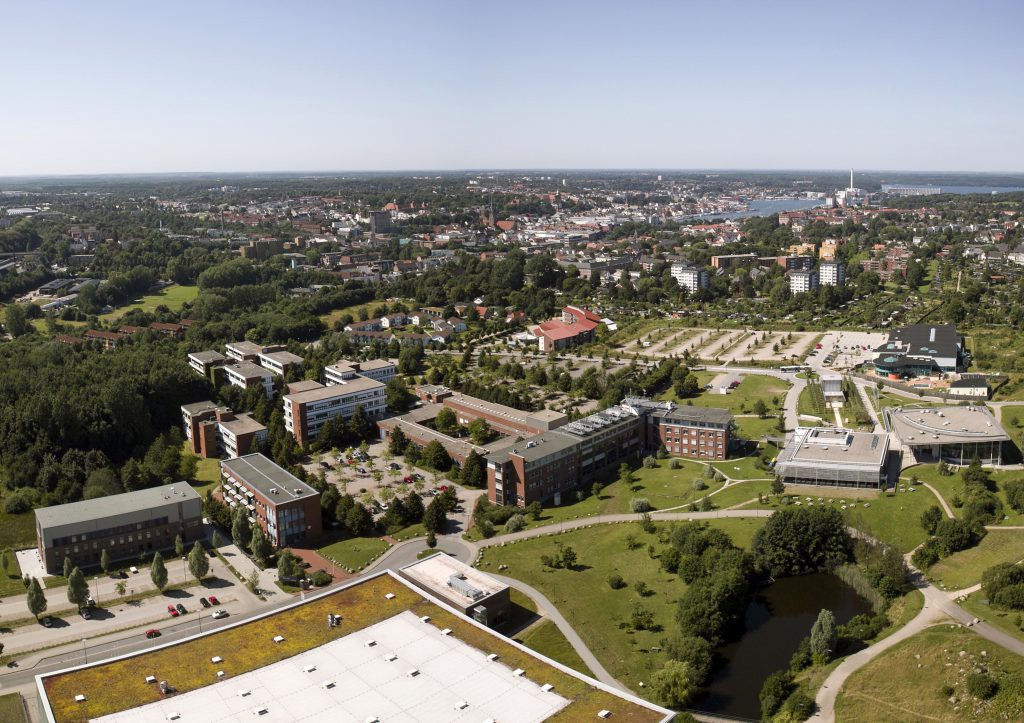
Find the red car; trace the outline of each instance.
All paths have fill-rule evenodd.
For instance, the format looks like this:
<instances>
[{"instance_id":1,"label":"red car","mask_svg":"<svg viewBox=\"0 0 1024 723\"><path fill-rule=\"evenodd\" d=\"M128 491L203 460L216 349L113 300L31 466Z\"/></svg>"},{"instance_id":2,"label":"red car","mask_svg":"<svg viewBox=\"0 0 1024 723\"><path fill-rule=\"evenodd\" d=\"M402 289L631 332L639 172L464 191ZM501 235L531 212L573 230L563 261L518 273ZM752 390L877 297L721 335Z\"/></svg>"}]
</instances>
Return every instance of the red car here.
<instances>
[{"instance_id":1,"label":"red car","mask_svg":"<svg viewBox=\"0 0 1024 723\"><path fill-rule=\"evenodd\" d=\"M823 345L819 343L820 344L816 344L815 349L822 349L823 347Z\"/></svg>"},{"instance_id":2,"label":"red car","mask_svg":"<svg viewBox=\"0 0 1024 723\"><path fill-rule=\"evenodd\" d=\"M167 607L168 613L169 613L171 617L178 617L179 613L177 609L172 605L168 605Z\"/></svg>"},{"instance_id":3,"label":"red car","mask_svg":"<svg viewBox=\"0 0 1024 723\"><path fill-rule=\"evenodd\" d=\"M208 599L208 600L213 606L220 605L220 603L217 597L213 595L210 595Z\"/></svg>"},{"instance_id":4,"label":"red car","mask_svg":"<svg viewBox=\"0 0 1024 723\"><path fill-rule=\"evenodd\" d=\"M414 481L413 477L409 476L405 476L404 478L403 476L403 482L407 484L412 484Z\"/></svg>"},{"instance_id":5,"label":"red car","mask_svg":"<svg viewBox=\"0 0 1024 723\"><path fill-rule=\"evenodd\" d=\"M157 629L148 629L145 634L147 639L151 639L156 638L161 636L161 631Z\"/></svg>"}]
</instances>

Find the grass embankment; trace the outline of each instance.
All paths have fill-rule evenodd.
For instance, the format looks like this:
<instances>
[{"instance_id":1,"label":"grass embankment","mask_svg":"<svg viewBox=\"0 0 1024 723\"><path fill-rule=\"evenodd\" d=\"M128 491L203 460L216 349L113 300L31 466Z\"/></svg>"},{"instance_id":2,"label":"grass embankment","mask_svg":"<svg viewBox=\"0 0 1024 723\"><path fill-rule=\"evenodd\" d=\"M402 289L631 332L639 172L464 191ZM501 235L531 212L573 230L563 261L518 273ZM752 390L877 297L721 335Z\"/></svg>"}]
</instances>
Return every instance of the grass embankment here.
<instances>
[{"instance_id":1,"label":"grass embankment","mask_svg":"<svg viewBox=\"0 0 1024 723\"><path fill-rule=\"evenodd\" d=\"M4 721L4 723L29 723L29 719L26 714L25 708L20 694L16 693L8 693L10 694L0 695L0 721Z\"/></svg>"},{"instance_id":2,"label":"grass embankment","mask_svg":"<svg viewBox=\"0 0 1024 723\"><path fill-rule=\"evenodd\" d=\"M513 638L518 642L551 659L589 676L593 676L592 672L565 637L555 623L549 620L545 620L533 626L522 635Z\"/></svg>"},{"instance_id":3,"label":"grass embankment","mask_svg":"<svg viewBox=\"0 0 1024 723\"><path fill-rule=\"evenodd\" d=\"M1002 563L1017 563L1024 559L1024 530L992 530L976 546L953 554L939 561L928 570L928 577L934 582L945 589L958 590L980 583L983 572L990 567Z\"/></svg>"},{"instance_id":4,"label":"grass embankment","mask_svg":"<svg viewBox=\"0 0 1024 723\"><path fill-rule=\"evenodd\" d=\"M977 618L1024 642L1024 611L1020 611L990 606L984 590L978 590L958 604Z\"/></svg>"},{"instance_id":5,"label":"grass embankment","mask_svg":"<svg viewBox=\"0 0 1024 723\"><path fill-rule=\"evenodd\" d=\"M407 610L418 616L428 615L432 626L451 629L455 638L482 651L497 653L504 666L523 669L527 678L536 683L549 683L573 703L553 718L554 722L592 720L600 709L612 710L613 720L657 721L659 716L549 666L495 636L438 607L386 575L277 614L167 648L152 651L137 656L47 678L44 683L57 723L77 723L162 699L157 686L144 682L145 674L167 681L183 693L215 683L217 670L223 670L228 678L278 662L358 631ZM343 624L333 629L321 624L327 613L342 613ZM73 696L84 692L88 698L77 704ZM276 634L285 637L282 643L271 642ZM209 662L215 655L224 658L217 664ZM386 600L385 593L393 593L394 599Z\"/></svg>"},{"instance_id":6,"label":"grass embankment","mask_svg":"<svg viewBox=\"0 0 1024 723\"><path fill-rule=\"evenodd\" d=\"M663 665L666 656L659 649L666 631L674 625L676 603L686 586L676 575L662 571L658 558L649 556L648 546L653 545L656 551L665 546L659 542L659 533L668 528L669 523L658 523L655 534L645 533L637 522L611 525L598 525L557 535L531 539L486 549L480 568L486 571L497 571L499 565L508 565L501 573L519 579L541 591L569 621L588 647L612 675L634 690L642 690L638 683L649 681L651 674ZM709 523L726 531L738 546L747 547L762 523L763 519L721 519ZM558 544L572 547L578 554L578 563L573 570L544 568L539 561L541 556L554 554ZM656 631L633 631L629 623L633 606L637 602L652 612L655 622L664 629ZM628 586L614 591L607 582L611 574L620 574ZM642 596L632 587L638 582L646 583L648 594ZM627 539L632 534L636 545L630 550Z\"/></svg>"},{"instance_id":7,"label":"grass embankment","mask_svg":"<svg viewBox=\"0 0 1024 723\"><path fill-rule=\"evenodd\" d=\"M115 322L132 310L139 309L145 312L153 312L159 306L163 305L176 312L186 303L194 301L198 295L198 286L182 286L173 284L155 293L144 296L128 305L119 308L107 314L103 314L98 317L101 322Z\"/></svg>"},{"instance_id":8,"label":"grass embankment","mask_svg":"<svg viewBox=\"0 0 1024 723\"><path fill-rule=\"evenodd\" d=\"M967 629L943 624L917 634L886 651L850 676L836 702L836 719L840 721L987 721L1020 720L1024 717L1024 660ZM999 689L990 700L984 701L975 698L967 692L966 678L982 665L999 684Z\"/></svg>"},{"instance_id":9,"label":"grass embankment","mask_svg":"<svg viewBox=\"0 0 1024 723\"><path fill-rule=\"evenodd\" d=\"M340 541L319 549L318 553L343 568L350 571L356 571L360 570L384 553L390 546L388 542L380 538L352 538Z\"/></svg>"}]
</instances>

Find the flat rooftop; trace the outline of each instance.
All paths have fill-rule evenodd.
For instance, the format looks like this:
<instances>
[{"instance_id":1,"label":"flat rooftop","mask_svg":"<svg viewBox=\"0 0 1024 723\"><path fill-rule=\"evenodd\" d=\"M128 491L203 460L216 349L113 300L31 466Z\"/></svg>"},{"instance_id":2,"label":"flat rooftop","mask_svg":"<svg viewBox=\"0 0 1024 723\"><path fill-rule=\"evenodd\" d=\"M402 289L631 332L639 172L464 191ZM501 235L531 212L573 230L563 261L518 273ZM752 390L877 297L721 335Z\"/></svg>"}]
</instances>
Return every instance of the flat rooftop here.
<instances>
[{"instance_id":1,"label":"flat rooftop","mask_svg":"<svg viewBox=\"0 0 1024 723\"><path fill-rule=\"evenodd\" d=\"M288 382L287 387L289 394L296 394L316 389L320 389L324 388L324 385L314 380L303 380L295 382L289 383Z\"/></svg>"},{"instance_id":2,"label":"flat rooftop","mask_svg":"<svg viewBox=\"0 0 1024 723\"><path fill-rule=\"evenodd\" d=\"M226 348L233 350L244 355L257 355L263 352L265 347L263 345L248 341L240 341L226 344Z\"/></svg>"},{"instance_id":3,"label":"flat rooftop","mask_svg":"<svg viewBox=\"0 0 1024 723\"><path fill-rule=\"evenodd\" d=\"M489 720L511 723L596 720L598 711L610 710L612 719L643 723L668 722L674 713L572 671L475 622L394 572L388 571L307 598L216 630L114 659L35 677L45 718L56 723L91 720L106 723L163 723L176 713L180 722L302 721L363 723L368 720L479 723ZM162 697L156 682L165 680L179 692ZM335 628L326 625L327 612L342 616Z\"/></svg>"},{"instance_id":4,"label":"flat rooftop","mask_svg":"<svg viewBox=\"0 0 1024 723\"><path fill-rule=\"evenodd\" d=\"M379 381L358 375L342 383L329 386L320 385L316 388L312 388L287 395L292 403L307 403L345 396L372 389L378 388L382 389L386 386Z\"/></svg>"},{"instance_id":5,"label":"flat rooftop","mask_svg":"<svg viewBox=\"0 0 1024 723\"><path fill-rule=\"evenodd\" d=\"M236 373L246 379L259 378L263 378L269 376L270 372L264 368L254 363L247 361L226 365L223 369Z\"/></svg>"},{"instance_id":6,"label":"flat rooftop","mask_svg":"<svg viewBox=\"0 0 1024 723\"><path fill-rule=\"evenodd\" d=\"M465 605L482 600L489 596L507 589L508 586L445 553L438 553L400 568L401 573L444 596ZM450 586L447 581L454 575L462 576L468 585L483 593L478 597L469 596Z\"/></svg>"},{"instance_id":7,"label":"flat rooftop","mask_svg":"<svg viewBox=\"0 0 1024 723\"><path fill-rule=\"evenodd\" d=\"M184 405L182 405L181 409L190 415L194 415L209 411L213 411L217 409L218 405L211 401L207 400Z\"/></svg>"},{"instance_id":8,"label":"flat rooftop","mask_svg":"<svg viewBox=\"0 0 1024 723\"><path fill-rule=\"evenodd\" d=\"M568 422L568 416L563 413L545 409L539 412L533 412L521 410L461 394L456 393L446 399L445 403L454 403L493 417L524 425L536 423L545 428L552 428Z\"/></svg>"},{"instance_id":9,"label":"flat rooftop","mask_svg":"<svg viewBox=\"0 0 1024 723\"><path fill-rule=\"evenodd\" d=\"M238 414L234 419L218 423L236 436L243 434L265 430L265 426L257 421L250 414Z\"/></svg>"},{"instance_id":10,"label":"flat rooftop","mask_svg":"<svg viewBox=\"0 0 1024 723\"><path fill-rule=\"evenodd\" d=\"M801 427L796 429L777 459L777 464L822 464L833 465L837 464L883 466L889 447L889 435L885 433L859 432L843 429L820 427Z\"/></svg>"},{"instance_id":11,"label":"flat rooftop","mask_svg":"<svg viewBox=\"0 0 1024 723\"><path fill-rule=\"evenodd\" d=\"M201 363L212 363L225 361L225 356L216 351L210 350L194 352L187 355L191 358Z\"/></svg>"},{"instance_id":12,"label":"flat rooftop","mask_svg":"<svg viewBox=\"0 0 1024 723\"><path fill-rule=\"evenodd\" d=\"M36 520L45 528L57 528L63 525L79 524L112 516L146 510L190 500L200 500L199 496L187 482L166 485L93 499L35 509Z\"/></svg>"},{"instance_id":13,"label":"flat rooftop","mask_svg":"<svg viewBox=\"0 0 1024 723\"><path fill-rule=\"evenodd\" d=\"M234 476L244 481L267 498L282 502L320 495L317 491L263 455L256 453L220 462L222 469L230 471ZM278 492L270 492L274 488Z\"/></svg>"},{"instance_id":14,"label":"flat rooftop","mask_svg":"<svg viewBox=\"0 0 1024 723\"><path fill-rule=\"evenodd\" d=\"M287 351L274 351L270 352L260 353L258 356L262 359L267 359L282 364L300 364L304 363L304 359L300 356Z\"/></svg>"},{"instance_id":15,"label":"flat rooftop","mask_svg":"<svg viewBox=\"0 0 1024 723\"><path fill-rule=\"evenodd\" d=\"M887 412L893 431L902 443L911 445L920 444L953 444L983 441L988 442L1007 441L1011 439L991 413L983 406L970 405L924 408L890 408Z\"/></svg>"},{"instance_id":16,"label":"flat rooftop","mask_svg":"<svg viewBox=\"0 0 1024 723\"><path fill-rule=\"evenodd\" d=\"M165 723L172 713L178 713L181 721L221 722L251 720L257 708L267 709L257 717L264 721L331 721L359 723L370 720L434 723L495 720L544 721L571 703L554 690L543 691L538 683L513 674L513 669L499 661L489 662L485 654L425 623L407 610L381 622L304 653L232 679L134 709L97 718L95 723ZM364 643L370 639L377 641L371 648Z\"/></svg>"}]
</instances>

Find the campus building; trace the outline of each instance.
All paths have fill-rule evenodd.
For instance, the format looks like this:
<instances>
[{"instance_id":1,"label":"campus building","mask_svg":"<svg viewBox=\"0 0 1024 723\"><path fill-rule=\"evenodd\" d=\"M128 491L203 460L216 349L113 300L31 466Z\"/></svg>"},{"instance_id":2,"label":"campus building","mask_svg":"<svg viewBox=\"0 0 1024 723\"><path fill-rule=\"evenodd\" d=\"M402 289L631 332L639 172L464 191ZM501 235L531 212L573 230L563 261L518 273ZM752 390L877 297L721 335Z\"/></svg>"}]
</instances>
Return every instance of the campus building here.
<instances>
[{"instance_id":1,"label":"campus building","mask_svg":"<svg viewBox=\"0 0 1024 723\"><path fill-rule=\"evenodd\" d=\"M918 463L943 461L957 465L969 465L974 457L978 457L982 464L1001 464L1005 446L1012 444L1011 439L989 410L982 406L969 405L925 408L888 408L884 410L886 426L892 430L904 448L912 454Z\"/></svg>"},{"instance_id":2,"label":"campus building","mask_svg":"<svg viewBox=\"0 0 1024 723\"><path fill-rule=\"evenodd\" d=\"M226 356L235 362L256 362L260 354L275 351L280 351L283 347L279 345L269 346L247 341L242 341L225 344Z\"/></svg>"},{"instance_id":3,"label":"campus building","mask_svg":"<svg viewBox=\"0 0 1024 723\"><path fill-rule=\"evenodd\" d=\"M248 414L236 413L226 407L219 407L212 402L207 401L181 406L184 430L191 452L204 458L219 457L239 457L255 451L267 440L267 428Z\"/></svg>"},{"instance_id":4,"label":"campus building","mask_svg":"<svg viewBox=\"0 0 1024 723\"><path fill-rule=\"evenodd\" d=\"M226 361L226 357L218 352L211 350L189 353L188 358L190 367L199 374L205 377L209 377L210 370L217 367L223 366Z\"/></svg>"},{"instance_id":5,"label":"campus building","mask_svg":"<svg viewBox=\"0 0 1024 723\"><path fill-rule=\"evenodd\" d=\"M895 379L928 376L933 374L954 373L963 368L963 339L952 324L940 325L916 324L892 330L886 342L873 350L873 362L877 374Z\"/></svg>"},{"instance_id":6,"label":"campus building","mask_svg":"<svg viewBox=\"0 0 1024 723\"><path fill-rule=\"evenodd\" d=\"M544 352L556 351L591 342L595 340L595 330L601 322L600 316L588 310L572 306L563 307L561 318L548 320L530 330L538 340L539 351Z\"/></svg>"},{"instance_id":7,"label":"campus building","mask_svg":"<svg viewBox=\"0 0 1024 723\"><path fill-rule=\"evenodd\" d=\"M589 721L667 723L677 714L559 664L464 614L464 606L424 587L401 572L389 570L303 595L280 606L217 627L205 626L202 634L171 640L101 660L89 654L90 664L35 676L40 721L55 723L88 719L97 723L154 723L202 721L406 721L410 723ZM470 585L484 591L500 584L473 570ZM240 637L249 644L244 650L238 647Z\"/></svg>"},{"instance_id":8,"label":"campus building","mask_svg":"<svg viewBox=\"0 0 1024 723\"><path fill-rule=\"evenodd\" d=\"M187 482L173 484L71 503L35 509L37 547L47 573L62 574L64 559L68 557L73 565L84 568L99 567L103 549L112 562L130 560L134 561L174 547L176 537L180 535L187 546L204 537L202 503L200 497Z\"/></svg>"},{"instance_id":9,"label":"campus building","mask_svg":"<svg viewBox=\"0 0 1024 723\"><path fill-rule=\"evenodd\" d=\"M561 504L564 495L582 488L594 481L599 471L612 464L656 449L662 444L681 456L712 459L725 459L731 445L731 415L725 410L691 407L677 407L670 402L655 402L640 398L626 398L621 404L559 427L516 442L513 446L492 452L487 456L488 496L491 502L524 506L536 501Z\"/></svg>"},{"instance_id":10,"label":"campus building","mask_svg":"<svg viewBox=\"0 0 1024 723\"><path fill-rule=\"evenodd\" d=\"M270 351L268 352L262 352L257 355L257 359L260 365L264 368L279 376L284 376L293 367L301 367L305 361L302 357L287 351Z\"/></svg>"},{"instance_id":11,"label":"campus building","mask_svg":"<svg viewBox=\"0 0 1024 723\"><path fill-rule=\"evenodd\" d=\"M259 524L275 547L316 544L322 533L320 496L317 491L261 454L256 453L221 462L221 492L223 501L233 510L240 506L246 509L251 523Z\"/></svg>"},{"instance_id":12,"label":"campus building","mask_svg":"<svg viewBox=\"0 0 1024 723\"><path fill-rule=\"evenodd\" d=\"M398 569L399 574L427 592L440 598L463 614L490 628L498 627L507 621L511 612L510 590L509 586L445 553L439 552Z\"/></svg>"},{"instance_id":13,"label":"campus building","mask_svg":"<svg viewBox=\"0 0 1024 723\"><path fill-rule=\"evenodd\" d=\"M386 384L397 375L397 363L393 360L374 359L376 360L358 361L340 360L334 364L325 367L325 382L328 386L343 384L357 375Z\"/></svg>"},{"instance_id":14,"label":"campus building","mask_svg":"<svg viewBox=\"0 0 1024 723\"><path fill-rule=\"evenodd\" d=\"M841 487L869 488L874 489L884 487L887 481L889 449L889 435L882 433L863 433L842 429L819 427L797 427L778 456L775 465L775 475L785 483Z\"/></svg>"},{"instance_id":15,"label":"campus building","mask_svg":"<svg viewBox=\"0 0 1024 723\"><path fill-rule=\"evenodd\" d=\"M301 446L316 439L325 422L338 417L349 419L360 405L370 419L380 419L386 412L386 384L357 374L339 383L328 386L309 381L289 387L290 393L283 398L286 430L293 435Z\"/></svg>"},{"instance_id":16,"label":"campus building","mask_svg":"<svg viewBox=\"0 0 1024 723\"><path fill-rule=\"evenodd\" d=\"M249 361L245 361L223 366L224 379L227 383L245 390L252 388L262 388L268 399L272 397L274 392L272 372Z\"/></svg>"}]
</instances>

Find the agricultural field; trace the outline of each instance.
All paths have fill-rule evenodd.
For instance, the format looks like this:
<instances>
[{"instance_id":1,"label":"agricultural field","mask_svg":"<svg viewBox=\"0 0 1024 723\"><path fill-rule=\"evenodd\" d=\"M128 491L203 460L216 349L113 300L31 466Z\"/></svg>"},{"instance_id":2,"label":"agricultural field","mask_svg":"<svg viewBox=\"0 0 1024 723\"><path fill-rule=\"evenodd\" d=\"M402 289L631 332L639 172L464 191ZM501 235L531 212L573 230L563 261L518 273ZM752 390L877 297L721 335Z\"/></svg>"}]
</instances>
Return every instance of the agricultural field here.
<instances>
[{"instance_id":1,"label":"agricultural field","mask_svg":"<svg viewBox=\"0 0 1024 723\"><path fill-rule=\"evenodd\" d=\"M659 534L670 526L662 521L654 534L647 533L636 523L595 526L549 537L534 538L487 549L479 566L484 571L496 571L499 565L508 565L501 573L521 580L541 591L567 618L590 649L615 677L634 690L665 662L664 654L657 647L674 624L675 603L686 586L677 576L662 571L658 559L649 556L648 545L660 548ZM731 535L738 546L747 546L763 519L727 519L709 521ZM578 563L572 570L544 568L539 561L541 556L554 554L558 545L571 546L578 554ZM664 629L658 631L633 631L628 623L633 606L637 601L653 613L655 622ZM606 582L611 574L620 574L627 585L615 591ZM646 583L649 593L640 597L632 586L640 581ZM630 537L635 538L630 550Z\"/></svg>"},{"instance_id":2,"label":"agricultural field","mask_svg":"<svg viewBox=\"0 0 1024 723\"><path fill-rule=\"evenodd\" d=\"M851 675L837 699L836 719L840 721L987 721L1020 720L1024 717L1024 698L1021 694L1024 676L1024 660L967 629L951 625L941 625L923 631L894 646ZM999 684L998 692L987 701L977 699L967 691L966 677L982 664Z\"/></svg>"},{"instance_id":3,"label":"agricultural field","mask_svg":"<svg viewBox=\"0 0 1024 723\"><path fill-rule=\"evenodd\" d=\"M173 284L155 293L144 296L128 305L119 308L110 313L99 316L99 320L103 322L115 322L130 311L137 309L147 312L153 312L159 306L163 305L176 312L186 303L194 301L198 295L198 286L182 286Z\"/></svg>"}]
</instances>

